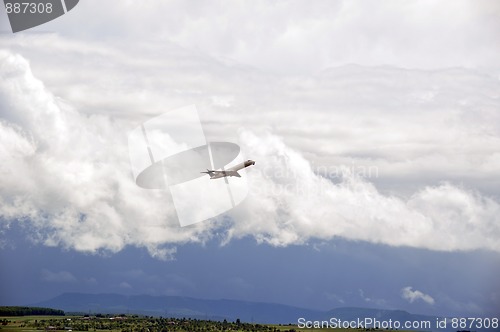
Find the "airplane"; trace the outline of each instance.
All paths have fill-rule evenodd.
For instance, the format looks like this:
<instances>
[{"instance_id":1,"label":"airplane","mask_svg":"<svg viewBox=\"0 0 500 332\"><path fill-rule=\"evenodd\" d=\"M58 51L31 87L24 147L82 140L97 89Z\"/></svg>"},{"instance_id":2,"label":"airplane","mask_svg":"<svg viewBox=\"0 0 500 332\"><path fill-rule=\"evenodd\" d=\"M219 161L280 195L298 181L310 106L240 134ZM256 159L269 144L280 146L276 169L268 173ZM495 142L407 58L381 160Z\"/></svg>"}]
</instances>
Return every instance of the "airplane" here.
<instances>
[{"instance_id":1,"label":"airplane","mask_svg":"<svg viewBox=\"0 0 500 332\"><path fill-rule=\"evenodd\" d=\"M233 176L236 177L241 177L241 175L237 171L255 164L255 161L251 160L246 161L229 168L226 170L219 171L213 170L208 170L208 168L206 172L199 172L201 173L205 173L209 175L210 179L214 179Z\"/></svg>"}]
</instances>

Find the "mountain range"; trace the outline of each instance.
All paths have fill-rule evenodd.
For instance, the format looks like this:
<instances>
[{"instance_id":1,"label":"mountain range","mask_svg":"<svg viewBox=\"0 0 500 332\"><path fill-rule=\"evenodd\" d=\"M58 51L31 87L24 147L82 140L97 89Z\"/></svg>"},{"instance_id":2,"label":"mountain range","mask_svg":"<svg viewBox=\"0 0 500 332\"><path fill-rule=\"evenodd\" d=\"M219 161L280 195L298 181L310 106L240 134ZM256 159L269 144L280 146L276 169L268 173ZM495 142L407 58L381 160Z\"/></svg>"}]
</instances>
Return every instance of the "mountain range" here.
<instances>
[{"instance_id":1,"label":"mountain range","mask_svg":"<svg viewBox=\"0 0 500 332\"><path fill-rule=\"evenodd\" d=\"M413 314L402 310L392 310L365 308L344 307L325 311L301 308L289 305L224 299L216 300L201 299L178 296L125 295L113 294L99 294L65 293L52 299L33 304L33 306L45 307L64 310L65 312L127 314L138 314L150 316L177 317L182 317L198 319L223 320L234 321L238 319L245 322L252 322L268 324L297 324L302 317L304 321L330 321L333 317L337 321L347 322L362 320L366 318L375 319L381 323L390 321L409 322L430 322L431 327L424 330L437 330L436 325L437 320L442 318L435 316ZM444 331L449 329L438 329Z\"/></svg>"}]
</instances>

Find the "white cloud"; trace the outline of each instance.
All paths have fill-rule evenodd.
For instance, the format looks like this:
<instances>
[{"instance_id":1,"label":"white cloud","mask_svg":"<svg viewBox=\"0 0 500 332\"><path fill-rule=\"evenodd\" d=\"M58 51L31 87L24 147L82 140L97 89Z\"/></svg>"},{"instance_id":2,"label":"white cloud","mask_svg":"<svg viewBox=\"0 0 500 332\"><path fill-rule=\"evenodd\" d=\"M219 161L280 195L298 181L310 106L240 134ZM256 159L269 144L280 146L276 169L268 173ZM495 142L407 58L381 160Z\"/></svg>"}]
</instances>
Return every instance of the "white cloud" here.
<instances>
[{"instance_id":1,"label":"white cloud","mask_svg":"<svg viewBox=\"0 0 500 332\"><path fill-rule=\"evenodd\" d=\"M498 3L486 0L404 1L391 0L372 2L351 0L339 1L316 1L312 4L301 0L284 2L254 1L247 7L242 2L208 1L202 4L185 1L158 2L154 1L105 2L94 0L79 4L70 14L34 30L49 30L60 31L68 36L101 40L118 39L139 41L146 38L159 41L169 41L217 57L234 59L238 62L273 71L302 73L350 63L373 66L386 64L409 68L422 68L499 66L498 56L500 48L496 42L500 28L500 7ZM102 15L94 15L97 7Z\"/></svg>"},{"instance_id":2,"label":"white cloud","mask_svg":"<svg viewBox=\"0 0 500 332\"><path fill-rule=\"evenodd\" d=\"M169 260L173 260L177 251L176 247L172 248L159 248L155 246L148 246L148 251L151 256L160 260L165 261Z\"/></svg>"},{"instance_id":3,"label":"white cloud","mask_svg":"<svg viewBox=\"0 0 500 332\"><path fill-rule=\"evenodd\" d=\"M413 290L413 288L409 286L405 287L401 290L401 294L402 298L412 303L418 300L421 300L428 304L432 305L436 302L435 301L431 296L422 292L418 290Z\"/></svg>"},{"instance_id":4,"label":"white cloud","mask_svg":"<svg viewBox=\"0 0 500 332\"><path fill-rule=\"evenodd\" d=\"M229 237L255 236L258 240L277 245L285 245L305 243L312 239L331 239L338 236L354 240L360 240L397 246L409 246L439 250L462 250L485 249L500 251L500 245L497 240L500 233L498 221L500 206L496 201L447 183L422 189L406 200L393 196L381 194L374 185L346 170L338 185L314 173L309 162L296 151L287 147L280 138L268 133L254 134L243 130L241 137L245 151L254 158L264 164L249 170L250 196L245 204L230 213L237 220L229 231Z\"/></svg>"},{"instance_id":5,"label":"white cloud","mask_svg":"<svg viewBox=\"0 0 500 332\"><path fill-rule=\"evenodd\" d=\"M172 259L176 245L191 242L203 242L218 232L227 239L249 236L276 245L287 245L339 237L397 246L409 246L439 250L500 250L499 211L500 160L498 156L500 145L498 78L494 73L461 69L428 71L347 66L300 78L268 74L238 66L226 65L171 45L144 44L139 48L73 41L53 35L23 36L12 39L0 39L0 44L10 50L0 52L0 214L4 223L23 222L30 226L35 237L47 245L60 246L86 252L118 251L127 245L146 247L151 255L160 259ZM245 174L252 188L248 199L232 213L233 221L212 221L180 229L167 193L139 188L133 182L128 157L126 133L143 121L168 110L193 103L201 104L200 113L207 138L213 141L238 140L246 156L258 162ZM352 173L351 164L374 167L377 177L365 179ZM324 169L337 172L331 179L317 173Z\"/></svg>"},{"instance_id":6,"label":"white cloud","mask_svg":"<svg viewBox=\"0 0 500 332\"><path fill-rule=\"evenodd\" d=\"M34 226L39 237L45 244L53 246L59 245L82 251L95 252L100 249L116 252L128 244L148 247L152 254L165 260L173 251L156 247L164 243L184 243L188 241L200 241L208 234L201 231L210 224L180 230L172 208L161 191L142 191L131 179L130 167L126 145L126 130L107 116L86 116L59 102L32 74L26 60L19 56L3 51L0 55L0 77L1 113L0 134L3 138L0 144L1 171L0 186L0 213L7 222L14 220L24 221Z\"/></svg>"},{"instance_id":7,"label":"white cloud","mask_svg":"<svg viewBox=\"0 0 500 332\"><path fill-rule=\"evenodd\" d=\"M77 278L72 274L70 272L66 271L53 272L47 269L42 269L41 274L42 281L43 280L49 282L76 282Z\"/></svg>"}]
</instances>

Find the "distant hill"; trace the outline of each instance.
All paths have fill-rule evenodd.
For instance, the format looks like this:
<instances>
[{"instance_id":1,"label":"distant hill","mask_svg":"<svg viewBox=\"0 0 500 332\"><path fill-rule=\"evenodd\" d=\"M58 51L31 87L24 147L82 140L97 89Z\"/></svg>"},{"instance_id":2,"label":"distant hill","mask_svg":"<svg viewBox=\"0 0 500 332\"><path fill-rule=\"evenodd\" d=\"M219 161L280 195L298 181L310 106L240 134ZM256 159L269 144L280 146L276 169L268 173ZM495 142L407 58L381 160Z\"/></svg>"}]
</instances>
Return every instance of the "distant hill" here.
<instances>
[{"instance_id":1,"label":"distant hill","mask_svg":"<svg viewBox=\"0 0 500 332\"><path fill-rule=\"evenodd\" d=\"M309 321L319 320L323 321L335 318L344 321L354 321L369 318L376 319L380 322L389 320L402 322L427 321L432 322L431 330L436 330L435 323L438 317L412 314L401 310L387 310L364 308L338 308L328 311L313 310L280 304L265 303L223 299L219 300L210 300L176 296L159 296L139 295L131 296L112 294L96 294L66 293L51 299L33 305L63 310L67 312L81 312L127 314L138 314L152 316L175 317L185 317L201 319L234 321L238 318L242 321L268 324L289 323L297 324L298 319L302 317Z\"/></svg>"},{"instance_id":2,"label":"distant hill","mask_svg":"<svg viewBox=\"0 0 500 332\"><path fill-rule=\"evenodd\" d=\"M38 303L35 306L44 306L57 309L61 309L66 312L101 313L126 313L168 317L187 317L203 319L221 320L225 319L233 321L238 318L242 321L248 322L271 323L296 323L298 317L319 317L323 312L294 307L286 305L232 300L210 300L176 296L158 296L140 295L130 296L114 294L96 294L66 293L49 300Z\"/></svg>"}]
</instances>

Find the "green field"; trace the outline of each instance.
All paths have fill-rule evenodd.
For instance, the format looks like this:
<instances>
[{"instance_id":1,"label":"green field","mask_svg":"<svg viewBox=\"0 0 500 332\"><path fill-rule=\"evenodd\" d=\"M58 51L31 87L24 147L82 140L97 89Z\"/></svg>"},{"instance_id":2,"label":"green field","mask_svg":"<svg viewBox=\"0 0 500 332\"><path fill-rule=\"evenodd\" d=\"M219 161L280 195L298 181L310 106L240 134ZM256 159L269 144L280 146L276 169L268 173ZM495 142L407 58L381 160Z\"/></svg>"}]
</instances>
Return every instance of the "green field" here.
<instances>
[{"instance_id":1,"label":"green field","mask_svg":"<svg viewBox=\"0 0 500 332\"><path fill-rule=\"evenodd\" d=\"M159 318L124 315L115 317L108 315L98 315L93 317L75 316L28 316L0 317L0 332L32 332L36 331L43 332L51 331L58 332L161 332L175 331L182 332L194 331L198 332L209 331L254 332L302 331L317 331L356 332L367 331L364 329L300 329L295 326L287 325L272 325L211 321L191 319Z\"/></svg>"}]
</instances>

